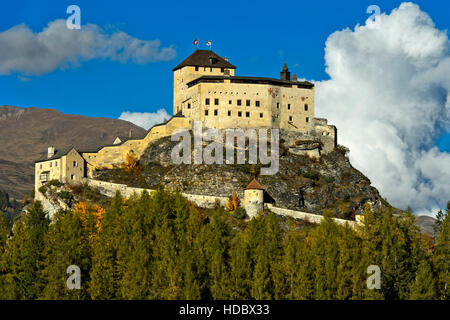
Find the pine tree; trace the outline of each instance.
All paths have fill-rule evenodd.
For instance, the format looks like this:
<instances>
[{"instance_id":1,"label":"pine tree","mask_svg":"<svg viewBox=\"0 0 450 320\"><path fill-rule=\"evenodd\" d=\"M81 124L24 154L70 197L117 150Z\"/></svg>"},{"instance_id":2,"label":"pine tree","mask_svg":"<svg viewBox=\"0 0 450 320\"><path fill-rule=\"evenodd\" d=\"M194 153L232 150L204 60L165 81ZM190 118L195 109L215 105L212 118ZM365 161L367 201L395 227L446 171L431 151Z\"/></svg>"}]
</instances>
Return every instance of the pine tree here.
<instances>
[{"instance_id":1,"label":"pine tree","mask_svg":"<svg viewBox=\"0 0 450 320\"><path fill-rule=\"evenodd\" d=\"M6 246L6 251L4 263L7 267L6 285L11 294L9 298L18 299L35 299L39 296L41 279L39 277L39 272L43 260L44 242L44 238L49 226L49 220L47 215L44 211L41 203L37 201L33 203L26 213L22 214L16 221L13 228L13 236Z\"/></svg>"},{"instance_id":2,"label":"pine tree","mask_svg":"<svg viewBox=\"0 0 450 320\"><path fill-rule=\"evenodd\" d=\"M87 225L83 225L83 219L87 219L86 215L83 217L76 211L69 211L65 212L60 212L54 216L53 221L45 238L45 244L43 268L40 274L43 282L43 289L41 297L45 299L89 299L88 291L89 275L92 254L90 242L91 232ZM68 289L66 282L68 277L67 268L72 265L79 266L81 273L81 289ZM92 214L92 210L90 210L85 215Z\"/></svg>"},{"instance_id":3,"label":"pine tree","mask_svg":"<svg viewBox=\"0 0 450 320\"><path fill-rule=\"evenodd\" d=\"M415 280L412 284L411 288L410 299L415 300L432 300L437 298L436 281L430 265L425 259L420 262L417 272Z\"/></svg>"},{"instance_id":4,"label":"pine tree","mask_svg":"<svg viewBox=\"0 0 450 320\"><path fill-rule=\"evenodd\" d=\"M320 300L327 299L336 299L337 287L336 280L339 254L338 239L338 228L335 222L329 217L325 217L319 226L315 228L311 235L311 246L313 261L313 267L315 271L314 279L315 289L315 298Z\"/></svg>"},{"instance_id":5,"label":"pine tree","mask_svg":"<svg viewBox=\"0 0 450 320\"><path fill-rule=\"evenodd\" d=\"M90 273L89 292L92 299L115 299L120 298L119 286L120 278L120 273L116 263L119 244L122 243L125 233L122 229L122 223L121 219L123 212L124 200L118 191L114 197L101 222L98 238L93 245L93 249L92 268Z\"/></svg>"},{"instance_id":6,"label":"pine tree","mask_svg":"<svg viewBox=\"0 0 450 320\"><path fill-rule=\"evenodd\" d=\"M450 295L449 294L450 276L449 272L450 268L450 220L449 216L450 206L450 201L447 205L447 211L442 220L439 230L439 234L436 240L435 245L435 249L433 255L434 264L437 275L439 298L444 300L449 299Z\"/></svg>"}]
</instances>

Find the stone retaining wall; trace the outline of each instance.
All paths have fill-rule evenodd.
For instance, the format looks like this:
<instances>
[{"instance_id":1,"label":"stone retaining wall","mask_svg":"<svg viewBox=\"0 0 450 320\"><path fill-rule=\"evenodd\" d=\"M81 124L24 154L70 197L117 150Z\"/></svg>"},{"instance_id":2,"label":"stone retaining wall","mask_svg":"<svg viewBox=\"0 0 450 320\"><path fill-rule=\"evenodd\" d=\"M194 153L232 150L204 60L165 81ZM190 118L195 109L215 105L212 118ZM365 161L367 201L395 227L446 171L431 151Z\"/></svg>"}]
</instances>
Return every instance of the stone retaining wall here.
<instances>
[{"instance_id":1,"label":"stone retaining wall","mask_svg":"<svg viewBox=\"0 0 450 320\"><path fill-rule=\"evenodd\" d=\"M101 193L112 198L118 190L122 195L128 198L135 193L140 194L144 191L151 193L155 191L154 189L148 189L129 187L127 185L108 182L91 179L83 179L89 186L97 188ZM324 217L320 215L287 209L276 207L271 204L266 203L265 207L271 211L278 215L287 216L297 219L308 221L316 224L320 224ZM218 204L221 206L225 206L228 201L228 197L207 195L202 195L183 193L181 194L199 207L208 208L214 208ZM338 225L343 225L347 224L355 229L357 222L337 218L332 218Z\"/></svg>"}]
</instances>

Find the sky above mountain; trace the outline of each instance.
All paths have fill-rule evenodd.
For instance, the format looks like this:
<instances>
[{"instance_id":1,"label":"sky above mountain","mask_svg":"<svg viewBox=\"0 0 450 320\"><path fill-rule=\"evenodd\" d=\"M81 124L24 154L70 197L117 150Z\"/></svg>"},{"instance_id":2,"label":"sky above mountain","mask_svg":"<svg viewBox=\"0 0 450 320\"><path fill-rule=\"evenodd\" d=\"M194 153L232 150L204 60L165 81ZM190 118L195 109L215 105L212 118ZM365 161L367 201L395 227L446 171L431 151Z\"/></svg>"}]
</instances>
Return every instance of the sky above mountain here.
<instances>
[{"instance_id":1,"label":"sky above mountain","mask_svg":"<svg viewBox=\"0 0 450 320\"><path fill-rule=\"evenodd\" d=\"M450 65L448 37L450 2L431 0L403 4L399 1L234 1L221 2L201 1L192 2L90 1L31 0L16 2L0 2L0 105L32 106L58 109L64 113L126 119L146 128L171 116L172 110L172 68L196 49L192 41L198 37L200 48L206 49L205 41L211 40L213 50L237 66L238 75L277 77L285 60L291 71L299 77L316 83L316 113L338 126L339 142L350 147L352 163L367 175L389 201L402 208L410 205L419 213L431 213L450 200L450 124ZM81 10L81 30L67 30L67 6L77 4ZM382 15L376 28L370 25L368 7L374 4L379 7Z\"/></svg>"}]
</instances>

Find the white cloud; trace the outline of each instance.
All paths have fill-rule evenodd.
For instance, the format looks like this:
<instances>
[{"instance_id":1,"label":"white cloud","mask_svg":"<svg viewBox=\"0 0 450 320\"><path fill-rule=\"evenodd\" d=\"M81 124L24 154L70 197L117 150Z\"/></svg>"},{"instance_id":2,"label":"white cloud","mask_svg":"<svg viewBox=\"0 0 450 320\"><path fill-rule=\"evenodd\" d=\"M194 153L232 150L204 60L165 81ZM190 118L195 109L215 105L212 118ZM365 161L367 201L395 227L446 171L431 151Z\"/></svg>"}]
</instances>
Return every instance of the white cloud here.
<instances>
[{"instance_id":1,"label":"white cloud","mask_svg":"<svg viewBox=\"0 0 450 320\"><path fill-rule=\"evenodd\" d=\"M436 139L450 127L450 66L449 41L446 32L436 29L431 18L416 5L411 3L403 3L389 14L382 14L379 28L372 29L366 26L356 26L353 30L347 29L333 33L326 41L325 59L330 80L316 83L316 105L318 116L326 117L337 126L339 143L349 146L351 162L369 177L376 188L395 206L405 208L409 205L417 212L429 212L437 207L443 207L450 198L450 154L438 150L434 145Z\"/></svg>"},{"instance_id":2,"label":"white cloud","mask_svg":"<svg viewBox=\"0 0 450 320\"><path fill-rule=\"evenodd\" d=\"M115 60L122 62L144 63L173 60L177 54L172 46L162 48L159 40L142 40L134 38L124 32L118 31L109 34L93 23L85 25L79 30L69 30L66 26L66 20L59 19L49 23L41 32L35 33L24 24L18 25L8 30L0 32L0 75L7 75L15 72L25 75L40 75L48 73L60 68L76 65L82 61L99 58Z\"/></svg>"},{"instance_id":3,"label":"white cloud","mask_svg":"<svg viewBox=\"0 0 450 320\"><path fill-rule=\"evenodd\" d=\"M125 111L120 115L119 119L126 120L146 129L150 129L153 125L161 123L167 120L171 117L166 111L165 109L160 109L155 113L145 113Z\"/></svg>"}]
</instances>

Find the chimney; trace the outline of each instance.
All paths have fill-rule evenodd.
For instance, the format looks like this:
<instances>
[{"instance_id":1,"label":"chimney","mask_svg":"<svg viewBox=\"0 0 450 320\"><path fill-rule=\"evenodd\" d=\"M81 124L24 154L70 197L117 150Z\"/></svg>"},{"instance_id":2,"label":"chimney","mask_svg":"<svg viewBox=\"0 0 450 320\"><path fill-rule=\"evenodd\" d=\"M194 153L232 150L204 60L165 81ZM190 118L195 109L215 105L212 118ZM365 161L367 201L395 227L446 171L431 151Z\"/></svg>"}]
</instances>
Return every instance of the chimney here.
<instances>
[{"instance_id":1,"label":"chimney","mask_svg":"<svg viewBox=\"0 0 450 320\"><path fill-rule=\"evenodd\" d=\"M132 136L132 131L130 128L129 133L129 138L133 137Z\"/></svg>"},{"instance_id":2,"label":"chimney","mask_svg":"<svg viewBox=\"0 0 450 320\"><path fill-rule=\"evenodd\" d=\"M55 148L52 146L50 147L48 147L48 158L50 158L54 156L55 152Z\"/></svg>"},{"instance_id":3,"label":"chimney","mask_svg":"<svg viewBox=\"0 0 450 320\"><path fill-rule=\"evenodd\" d=\"M228 58L226 57L223 59L228 62Z\"/></svg>"}]
</instances>

